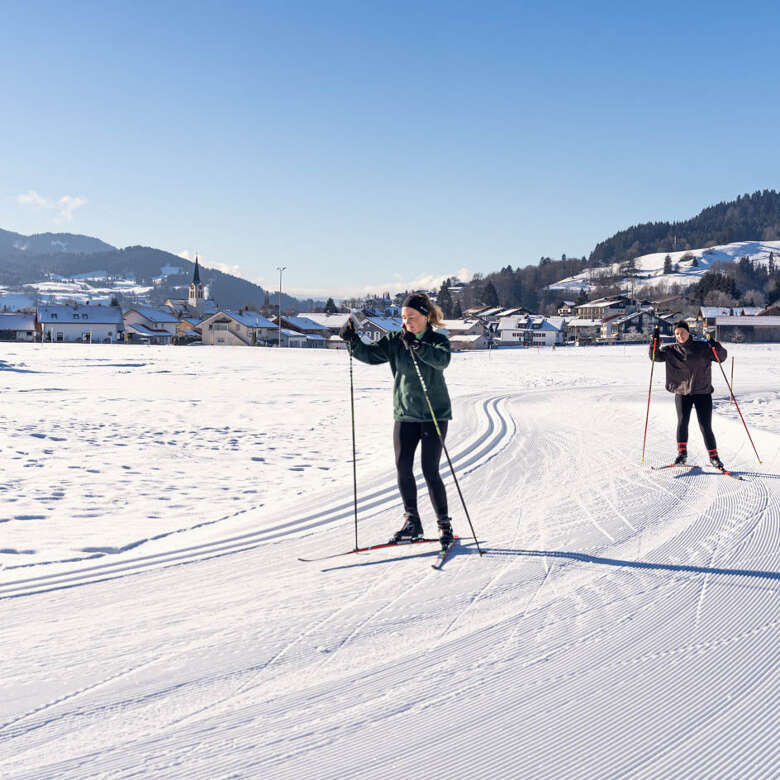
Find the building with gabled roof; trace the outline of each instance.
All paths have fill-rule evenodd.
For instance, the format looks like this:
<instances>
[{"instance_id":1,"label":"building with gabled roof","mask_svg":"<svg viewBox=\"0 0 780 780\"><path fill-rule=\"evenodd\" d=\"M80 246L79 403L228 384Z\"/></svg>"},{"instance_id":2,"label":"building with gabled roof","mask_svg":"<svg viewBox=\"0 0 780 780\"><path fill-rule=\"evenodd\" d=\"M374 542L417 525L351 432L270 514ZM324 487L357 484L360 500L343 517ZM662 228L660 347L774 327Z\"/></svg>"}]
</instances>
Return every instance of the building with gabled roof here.
<instances>
[{"instance_id":1,"label":"building with gabled roof","mask_svg":"<svg viewBox=\"0 0 780 780\"><path fill-rule=\"evenodd\" d=\"M124 329L124 324L121 309L117 306L90 305L76 304L39 304L36 317L41 327L43 341L59 343L111 343L121 340Z\"/></svg>"},{"instance_id":2,"label":"building with gabled roof","mask_svg":"<svg viewBox=\"0 0 780 780\"><path fill-rule=\"evenodd\" d=\"M172 344L177 335L179 320L167 307L160 308L148 307L137 307L124 312L125 340L129 343L144 343L160 345Z\"/></svg>"},{"instance_id":3,"label":"building with gabled roof","mask_svg":"<svg viewBox=\"0 0 780 780\"><path fill-rule=\"evenodd\" d=\"M278 341L278 326L258 313L246 310L237 312L225 309L219 311L201 321L198 326L201 332L201 340L204 345L231 346L267 346Z\"/></svg>"},{"instance_id":4,"label":"building with gabled roof","mask_svg":"<svg viewBox=\"0 0 780 780\"><path fill-rule=\"evenodd\" d=\"M22 312L17 312L13 313L0 313L0 341L22 341L31 342L36 341L39 331L39 325L34 314Z\"/></svg>"}]
</instances>

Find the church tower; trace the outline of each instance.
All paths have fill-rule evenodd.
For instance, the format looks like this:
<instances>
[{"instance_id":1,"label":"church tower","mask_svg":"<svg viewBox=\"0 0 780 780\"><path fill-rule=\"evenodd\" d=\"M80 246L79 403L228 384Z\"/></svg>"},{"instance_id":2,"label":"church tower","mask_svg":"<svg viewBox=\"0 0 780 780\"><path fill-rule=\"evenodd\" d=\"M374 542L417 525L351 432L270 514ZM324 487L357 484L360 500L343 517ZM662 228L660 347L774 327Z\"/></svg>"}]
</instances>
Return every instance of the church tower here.
<instances>
[{"instance_id":1,"label":"church tower","mask_svg":"<svg viewBox=\"0 0 780 780\"><path fill-rule=\"evenodd\" d=\"M197 309L203 302L205 298L204 287L200 280L198 256L196 255L195 267L192 281L189 288L189 296L188 303L190 307Z\"/></svg>"}]
</instances>

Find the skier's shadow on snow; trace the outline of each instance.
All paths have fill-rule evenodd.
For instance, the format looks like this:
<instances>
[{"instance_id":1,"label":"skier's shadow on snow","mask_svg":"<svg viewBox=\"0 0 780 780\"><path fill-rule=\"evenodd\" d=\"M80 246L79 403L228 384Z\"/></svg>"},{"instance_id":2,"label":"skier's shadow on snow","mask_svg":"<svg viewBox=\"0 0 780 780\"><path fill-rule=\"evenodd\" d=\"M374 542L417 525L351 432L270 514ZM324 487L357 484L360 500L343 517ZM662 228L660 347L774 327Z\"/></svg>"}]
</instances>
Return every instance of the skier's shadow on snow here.
<instances>
[{"instance_id":1,"label":"skier's shadow on snow","mask_svg":"<svg viewBox=\"0 0 780 780\"><path fill-rule=\"evenodd\" d=\"M692 466L687 470L673 475L673 479L683 479L690 476L705 476L721 478L725 476L715 471L707 471L698 466ZM740 478L750 478L745 481L753 481L753 479L780 479L780 474L774 474L763 472L742 471L730 470L730 474Z\"/></svg>"},{"instance_id":2,"label":"skier's shadow on snow","mask_svg":"<svg viewBox=\"0 0 780 780\"><path fill-rule=\"evenodd\" d=\"M368 557L371 553L363 553L366 559L354 563L328 567L321 570L322 572L326 572L351 569L351 568L380 565L414 559L427 558L433 563L436 559L439 549L436 549L408 555L399 555L389 558L373 559L369 560ZM466 554L476 553L476 549L469 549L474 543L473 539L470 541L461 539L458 544L451 552L447 563L444 567L448 566L460 556Z\"/></svg>"},{"instance_id":3,"label":"skier's shadow on snow","mask_svg":"<svg viewBox=\"0 0 780 780\"><path fill-rule=\"evenodd\" d=\"M626 568L631 568L663 571L752 577L761 579L780 580L780 572L732 568L722 568L681 564L644 562L608 558L581 553L557 551L489 548L484 550L485 557L500 556L514 556L556 558L562 558L585 563Z\"/></svg>"}]
</instances>

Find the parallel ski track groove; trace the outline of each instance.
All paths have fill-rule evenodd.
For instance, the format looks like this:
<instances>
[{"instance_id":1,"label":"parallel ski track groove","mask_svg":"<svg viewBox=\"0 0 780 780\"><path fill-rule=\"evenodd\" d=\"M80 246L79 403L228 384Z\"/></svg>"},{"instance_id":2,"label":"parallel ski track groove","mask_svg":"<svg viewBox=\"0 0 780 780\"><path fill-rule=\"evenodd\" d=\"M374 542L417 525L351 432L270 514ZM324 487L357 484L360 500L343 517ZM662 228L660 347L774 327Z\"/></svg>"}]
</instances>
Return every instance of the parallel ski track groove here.
<instances>
[{"instance_id":1,"label":"parallel ski track groove","mask_svg":"<svg viewBox=\"0 0 780 780\"><path fill-rule=\"evenodd\" d=\"M253 549L260 545L276 541L330 524L344 521L352 517L353 507L352 502L346 502L279 525L240 535L180 549L116 562L84 567L65 572L10 581L0 584L0 599L21 597L99 582L144 572L150 569L195 562L220 555L238 553ZM509 422L502 408L509 395L486 398L481 404L487 420L486 430L462 450L452 457L453 465L460 464L460 471L465 475L492 460L511 439ZM395 502L397 489L394 482L359 498L359 506L363 514L371 510L382 511ZM442 474L445 483L451 482L451 476Z\"/></svg>"}]
</instances>

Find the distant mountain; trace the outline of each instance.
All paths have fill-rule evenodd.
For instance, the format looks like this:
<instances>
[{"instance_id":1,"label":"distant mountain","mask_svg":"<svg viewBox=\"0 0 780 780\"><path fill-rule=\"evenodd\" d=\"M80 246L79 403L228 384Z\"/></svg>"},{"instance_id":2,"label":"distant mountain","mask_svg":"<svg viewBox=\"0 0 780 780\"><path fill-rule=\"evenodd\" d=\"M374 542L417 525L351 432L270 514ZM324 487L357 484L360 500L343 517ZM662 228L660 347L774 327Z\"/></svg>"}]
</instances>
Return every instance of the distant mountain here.
<instances>
[{"instance_id":1,"label":"distant mountain","mask_svg":"<svg viewBox=\"0 0 780 780\"><path fill-rule=\"evenodd\" d=\"M117 277L136 279L139 285L154 285L153 301L161 303L167 298L182 298L187 296L187 290L193 274L194 263L171 253L149 247L135 246L118 249L95 238L69 234L39 234L31 236L0 230L0 284L15 287L40 281L51 272L68 278L100 270ZM279 295L238 277L201 265L201 280L210 287L210 296L222 307L231 308L247 305L262 305L267 294L275 305ZM281 300L282 309L307 310L315 303L310 300L300 301L283 293ZM170 273L178 268L180 273Z\"/></svg>"},{"instance_id":2,"label":"distant mountain","mask_svg":"<svg viewBox=\"0 0 780 780\"><path fill-rule=\"evenodd\" d=\"M100 252L112 251L116 248L98 239L87 236L67 233L45 233L28 236L0 229L0 253L8 250L18 252L28 256L34 256L58 254L88 254Z\"/></svg>"},{"instance_id":3,"label":"distant mountain","mask_svg":"<svg viewBox=\"0 0 780 780\"><path fill-rule=\"evenodd\" d=\"M704 209L695 217L681 222L654 222L637 225L621 231L597 245L587 260L590 266L604 265L629 260L653 253L682 251L746 241L763 241L768 242L780 240L780 193L774 190L765 190L739 196L735 201L722 202Z\"/></svg>"}]
</instances>

